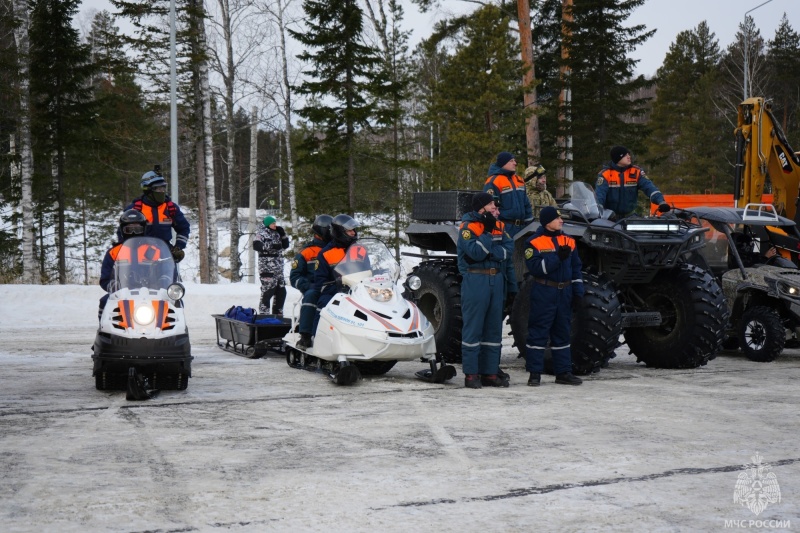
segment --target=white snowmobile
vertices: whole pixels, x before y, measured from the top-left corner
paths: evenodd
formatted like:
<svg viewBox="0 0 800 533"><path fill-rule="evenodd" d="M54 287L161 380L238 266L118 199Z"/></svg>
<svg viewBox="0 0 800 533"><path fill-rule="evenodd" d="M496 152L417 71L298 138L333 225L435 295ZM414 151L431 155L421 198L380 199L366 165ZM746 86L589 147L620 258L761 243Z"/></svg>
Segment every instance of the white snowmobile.
<svg viewBox="0 0 800 533"><path fill-rule="evenodd" d="M456 375L456 369L437 358L433 327L417 306L402 296L403 287L399 283L401 268L386 245L378 239L366 238L356 242L367 251L368 260L351 260L349 252L334 269L337 275L336 283L341 289L321 311L313 346L308 348L298 348L300 335L297 331L300 306L299 302L293 307L292 328L284 338L287 348L287 363L292 367L327 373L335 383L345 385L358 381L362 375L384 375L399 361L420 359L429 363L430 368L416 373L417 376L431 382L442 383Z"/></svg>
<svg viewBox="0 0 800 533"><path fill-rule="evenodd" d="M134 237L126 240L119 249L114 266L114 277L108 299L100 318L100 323L93 349L93 372L98 390L128 390L128 399L140 400L152 396L151 389L186 390L191 372L191 351L182 300L185 290L179 279L175 263L169 248L163 240L147 237Z"/></svg>

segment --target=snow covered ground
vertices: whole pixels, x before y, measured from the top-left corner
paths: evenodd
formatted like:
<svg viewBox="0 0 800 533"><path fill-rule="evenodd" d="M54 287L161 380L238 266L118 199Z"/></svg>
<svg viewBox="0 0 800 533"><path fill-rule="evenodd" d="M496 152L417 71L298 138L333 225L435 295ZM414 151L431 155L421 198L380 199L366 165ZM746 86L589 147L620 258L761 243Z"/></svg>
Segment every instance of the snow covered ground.
<svg viewBox="0 0 800 533"><path fill-rule="evenodd" d="M701 531L748 528L797 530L800 526L800 392L800 351L789 351L774 363L760 364L726 353L699 370L648 370L621 349L609 368L588 378L582 387L556 386L548 376L538 389L525 386L527 375L507 337L502 363L512 376L511 389L464 390L461 372L450 384L432 385L413 379L421 364L400 363L384 377L368 378L353 387L337 387L320 375L289 368L279 355L250 361L217 348L213 315L235 304L256 307L259 287L251 284L187 285L186 307L195 357L188 391L165 391L149 402L126 402L124 393L95 391L90 354L96 326L96 304L102 292L97 286L0 286L0 526L1 531L163 531ZM756 481L780 488L780 498L758 514L733 499L738 480L757 452L769 466Z"/></svg>

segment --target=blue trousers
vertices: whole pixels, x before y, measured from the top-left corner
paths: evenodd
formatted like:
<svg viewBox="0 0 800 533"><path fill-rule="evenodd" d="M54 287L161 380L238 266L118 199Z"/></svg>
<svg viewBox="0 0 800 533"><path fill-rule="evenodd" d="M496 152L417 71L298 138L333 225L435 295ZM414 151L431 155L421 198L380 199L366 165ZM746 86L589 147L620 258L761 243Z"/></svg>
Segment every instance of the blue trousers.
<svg viewBox="0 0 800 533"><path fill-rule="evenodd" d="M540 284L534 283L530 292L530 307L526 345L526 368L528 372L542 373L544 368L544 352L549 338L555 375L572 371L572 365L570 343L570 337L572 313L572 290L570 286L561 289Z"/></svg>
<svg viewBox="0 0 800 533"><path fill-rule="evenodd" d="M299 321L299 332L313 335L316 328L316 322L318 319L317 304L320 297L320 291L316 290L313 288L309 288L303 295Z"/></svg>
<svg viewBox="0 0 800 533"><path fill-rule="evenodd" d="M464 273L461 287L461 298L463 322L462 333L462 367L464 374L480 374L489 375L496 374L499 369L502 342L503 305L505 285L505 279L502 273L494 275Z"/></svg>

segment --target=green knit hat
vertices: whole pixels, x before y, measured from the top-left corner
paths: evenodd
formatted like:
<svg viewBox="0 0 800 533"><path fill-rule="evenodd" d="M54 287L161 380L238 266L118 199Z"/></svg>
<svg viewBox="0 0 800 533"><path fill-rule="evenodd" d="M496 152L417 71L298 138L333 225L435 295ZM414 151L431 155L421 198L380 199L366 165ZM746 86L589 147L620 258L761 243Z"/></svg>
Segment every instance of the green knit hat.
<svg viewBox="0 0 800 533"><path fill-rule="evenodd" d="M275 218L271 216L268 216L263 219L263 223L265 227L269 227L271 224L276 223L276 219Z"/></svg>

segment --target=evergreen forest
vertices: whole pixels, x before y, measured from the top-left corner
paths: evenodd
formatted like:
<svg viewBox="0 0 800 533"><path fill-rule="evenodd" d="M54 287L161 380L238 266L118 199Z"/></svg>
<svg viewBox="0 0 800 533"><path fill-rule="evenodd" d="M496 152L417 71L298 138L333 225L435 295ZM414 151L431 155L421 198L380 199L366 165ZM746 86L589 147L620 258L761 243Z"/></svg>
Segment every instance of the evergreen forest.
<svg viewBox="0 0 800 533"><path fill-rule="evenodd" d="M242 261L251 231L248 208L269 209L288 225L296 243L306 241L314 215L343 213L384 220L393 246L399 251L415 191L479 190L498 151L516 153L521 170L537 162L547 168L551 193L561 194L567 177L593 184L613 145L625 145L665 194L733 192L734 127L746 77L751 95L767 97L791 145L800 148L800 35L784 15L774 35L762 35L752 18L745 16L732 43L723 45L704 22L677 35L654 78L637 75L632 53L653 34L656 25L633 25L628 18L646 0L530 1L530 27L521 24L517 0L476 2L471 12L438 22L418 45L410 47L403 6L398 0L175 0L175 60L171 61L171 0L110 0L115 9L96 13L86 28L77 27L80 0L0 0L0 99L0 283L97 283L93 274L114 238L117 221L124 207L141 194L140 177L157 164L179 192L178 203L198 229L189 245L199 248L199 280L204 283L243 279ZM174 64L177 119L177 176L171 166L171 73ZM529 33L531 61L523 61L521 31ZM414 10L436 9L436 0L413 0ZM529 125L534 119L536 142L532 150Z"/></svg>

